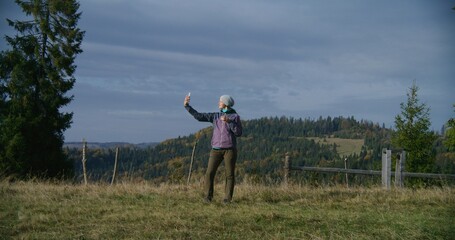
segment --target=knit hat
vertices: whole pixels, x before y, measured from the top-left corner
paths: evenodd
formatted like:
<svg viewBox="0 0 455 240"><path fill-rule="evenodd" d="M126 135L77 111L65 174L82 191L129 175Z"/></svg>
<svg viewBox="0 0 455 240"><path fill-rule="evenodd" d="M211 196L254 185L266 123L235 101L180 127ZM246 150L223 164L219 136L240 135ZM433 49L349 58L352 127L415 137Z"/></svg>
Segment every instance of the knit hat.
<svg viewBox="0 0 455 240"><path fill-rule="evenodd" d="M220 97L220 101L224 103L226 106L230 107L234 106L234 100L231 96L227 95L224 95Z"/></svg>

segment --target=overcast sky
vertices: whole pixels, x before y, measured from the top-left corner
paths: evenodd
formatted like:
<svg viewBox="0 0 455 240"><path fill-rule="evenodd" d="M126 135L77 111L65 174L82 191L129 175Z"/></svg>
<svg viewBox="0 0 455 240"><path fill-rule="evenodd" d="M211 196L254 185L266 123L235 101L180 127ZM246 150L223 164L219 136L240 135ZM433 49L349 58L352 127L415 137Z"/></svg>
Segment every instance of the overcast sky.
<svg viewBox="0 0 455 240"><path fill-rule="evenodd" d="M235 0L231 1L209 0L175 1L129 0L81 0L79 27L86 32L82 47L84 52L77 57L76 83L71 93L75 100L62 110L74 113L72 127L65 132L65 141L80 141L84 138L92 142L104 142L121 141L134 143L157 142L190 134L211 124L197 122L183 109L183 101L186 94L191 91L191 105L200 112L216 112L219 96L226 94L233 96L236 103L234 107L244 120L272 116L286 116L315 119L319 117L353 116L358 120L364 119L393 127L395 115L400 114L400 103L407 101L406 95L414 80L420 89L418 93L421 102L429 106L432 129L439 131L444 123L454 115L455 93L455 20L454 1L403 0L357 1ZM2 35L15 33L6 23L5 18L25 19L13 0L0 2L0 31ZM0 44L2 50L9 48L2 37Z"/></svg>

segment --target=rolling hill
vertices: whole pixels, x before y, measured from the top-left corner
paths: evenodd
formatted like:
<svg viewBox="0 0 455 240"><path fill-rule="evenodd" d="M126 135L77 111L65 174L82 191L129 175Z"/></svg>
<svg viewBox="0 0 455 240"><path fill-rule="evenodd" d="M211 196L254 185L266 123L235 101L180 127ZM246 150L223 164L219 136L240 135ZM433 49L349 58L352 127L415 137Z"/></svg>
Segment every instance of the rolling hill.
<svg viewBox="0 0 455 240"><path fill-rule="evenodd" d="M392 131L370 121L363 120L358 121L351 117L343 117L311 119L299 119L284 117L269 117L258 119L242 121L244 129L243 136L238 139L238 147L239 153L236 170L238 178L248 177L257 178L261 181L265 179L278 180L281 176L282 162L285 153L289 153L292 158L294 165L344 167L342 159L349 158L349 168L378 169L380 166L380 153L383 147L390 147L390 136ZM189 167L193 146L197 142L193 170L195 178L202 176L204 167L207 163L210 148L211 126L188 136L171 139L144 148L133 145L121 143L119 158L119 177L136 178L142 178L146 180L180 182L184 181ZM87 168L92 179L108 179L112 172L115 155L114 149L108 146L119 146L119 142L106 144L93 144L89 146ZM81 175L81 151L77 148L72 148L68 145L67 151L69 156L74 162L77 177Z"/></svg>

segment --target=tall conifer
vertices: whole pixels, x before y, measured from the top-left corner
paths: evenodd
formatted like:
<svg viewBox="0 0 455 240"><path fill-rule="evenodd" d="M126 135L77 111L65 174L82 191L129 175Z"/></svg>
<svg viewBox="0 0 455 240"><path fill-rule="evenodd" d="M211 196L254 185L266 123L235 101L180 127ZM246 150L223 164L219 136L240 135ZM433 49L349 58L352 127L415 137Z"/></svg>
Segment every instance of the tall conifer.
<svg viewBox="0 0 455 240"><path fill-rule="evenodd" d="M76 55L82 52L81 45L84 33L76 26L81 15L78 11L79 3L74 0L33 0L29 1L15 0L29 19L23 21L15 20L7 20L10 26L17 30L17 35L5 37L11 49L0 53L0 101L1 106L0 115L0 171L7 174L14 174L22 177L26 176L53 177L71 173L72 167L66 158L62 150L64 139L63 133L70 125L72 121L72 113L60 112L61 108L71 102L73 97L66 94L72 88L75 82L74 74L76 67L74 63Z"/></svg>
<svg viewBox="0 0 455 240"><path fill-rule="evenodd" d="M408 156L406 159L406 170L412 172L428 172L432 170L434 161L433 144L436 139L436 135L429 130L431 124L429 116L429 108L423 103L419 103L418 92L419 88L414 82L407 95L408 98L406 103L401 103L401 115L397 115L395 118L396 131L392 138L392 142L395 147L402 148L408 152Z"/></svg>

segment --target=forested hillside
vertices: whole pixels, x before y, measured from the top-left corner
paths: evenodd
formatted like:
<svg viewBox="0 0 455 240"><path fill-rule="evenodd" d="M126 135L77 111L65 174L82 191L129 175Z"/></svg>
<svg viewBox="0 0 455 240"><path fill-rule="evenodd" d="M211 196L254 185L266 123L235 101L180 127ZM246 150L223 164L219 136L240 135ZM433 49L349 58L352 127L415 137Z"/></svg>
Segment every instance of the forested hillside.
<svg viewBox="0 0 455 240"><path fill-rule="evenodd" d="M370 121L358 121L351 117L347 118L343 117L311 119L299 119L283 117L269 117L259 119L243 121L244 133L238 140L239 153L236 170L236 176L240 181L246 177L258 181L279 181L282 175L283 161L285 153L290 153L293 166L344 167L344 159L347 159L349 168L379 170L381 166L381 149L386 148L391 148L390 141L392 131ZM209 155L212 129L209 127L189 136L167 140L153 147L141 148L132 146L119 148L119 157L118 176L128 179L179 182L186 181L193 148L197 141L193 170L194 179L199 179L203 174ZM87 158L87 172L91 180L109 180L112 174L115 156L115 149L98 149L88 149ZM449 173L455 172L453 159L447 162L447 155L439 152L434 171ZM74 148L66 148L68 155L74 162L76 174L80 178L82 173L81 150ZM442 152L441 144L435 143L435 151Z"/></svg>

